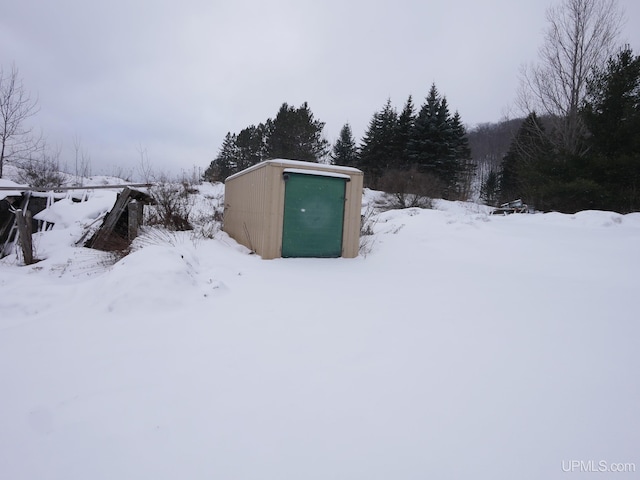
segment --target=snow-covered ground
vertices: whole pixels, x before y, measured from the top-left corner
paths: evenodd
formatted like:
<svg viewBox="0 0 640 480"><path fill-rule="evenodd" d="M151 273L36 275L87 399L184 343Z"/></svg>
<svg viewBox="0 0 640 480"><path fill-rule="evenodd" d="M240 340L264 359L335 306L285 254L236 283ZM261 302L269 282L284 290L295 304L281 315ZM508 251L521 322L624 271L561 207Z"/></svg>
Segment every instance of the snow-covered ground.
<svg viewBox="0 0 640 480"><path fill-rule="evenodd" d="M110 254L72 246L86 224L113 202L113 192L97 191L89 202L59 204L55 230L36 235L36 254L44 261L22 267L13 255L0 261L0 478L9 480L164 479L320 480L335 479L519 479L592 478L587 467L612 469L618 464L635 464L636 473L617 473L615 478L636 478L640 471L640 308L638 284L640 268L640 214L620 215L608 212L490 216L482 206L438 201L433 210L392 210L377 215L369 254L355 259L282 259L263 261L220 232L215 239L197 239L191 234L148 233L134 252L114 264ZM202 192L213 194L220 188L208 186Z"/></svg>

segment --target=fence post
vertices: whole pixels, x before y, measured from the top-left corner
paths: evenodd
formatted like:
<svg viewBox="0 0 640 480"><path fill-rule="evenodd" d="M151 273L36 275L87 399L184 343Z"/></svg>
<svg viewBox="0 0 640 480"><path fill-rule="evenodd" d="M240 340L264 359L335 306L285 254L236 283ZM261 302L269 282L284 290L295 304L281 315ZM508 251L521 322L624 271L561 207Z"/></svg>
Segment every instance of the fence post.
<svg viewBox="0 0 640 480"><path fill-rule="evenodd" d="M33 255L32 238L31 217L31 213L28 209L25 214L19 209L15 211L15 213L19 236L19 240L23 255L25 265L29 265L34 263Z"/></svg>
<svg viewBox="0 0 640 480"><path fill-rule="evenodd" d="M139 228L141 224L142 214L143 208L143 204L133 199L128 205L128 238L129 242L133 241L137 237Z"/></svg>

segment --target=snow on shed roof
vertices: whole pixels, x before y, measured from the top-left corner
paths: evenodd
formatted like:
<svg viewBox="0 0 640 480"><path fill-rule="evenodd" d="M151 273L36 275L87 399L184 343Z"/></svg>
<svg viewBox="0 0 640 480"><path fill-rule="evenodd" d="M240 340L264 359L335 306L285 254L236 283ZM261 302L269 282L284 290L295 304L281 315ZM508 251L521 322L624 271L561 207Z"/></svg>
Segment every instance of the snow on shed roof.
<svg viewBox="0 0 640 480"><path fill-rule="evenodd" d="M300 169L296 168L285 168L284 171L286 173L295 173L300 174L322 176L339 178L350 179L350 176L340 173L321 170Z"/></svg>
<svg viewBox="0 0 640 480"><path fill-rule="evenodd" d="M263 167L270 164L291 168L312 169L316 171L319 169L324 169L324 171L343 173L348 176L351 174L362 175L362 171L356 168L344 166L331 165L312 162L286 159L270 159L256 164L240 172L234 174L228 177L227 180L231 179L249 172Z"/></svg>

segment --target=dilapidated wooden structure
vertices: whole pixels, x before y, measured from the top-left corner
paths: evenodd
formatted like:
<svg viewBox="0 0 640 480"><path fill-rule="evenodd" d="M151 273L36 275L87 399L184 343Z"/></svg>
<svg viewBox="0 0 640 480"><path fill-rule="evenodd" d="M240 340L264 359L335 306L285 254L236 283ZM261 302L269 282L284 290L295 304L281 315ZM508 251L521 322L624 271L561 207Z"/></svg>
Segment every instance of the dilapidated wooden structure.
<svg viewBox="0 0 640 480"><path fill-rule="evenodd" d="M23 226L27 229L20 232L23 238L28 233L47 230L53 226L50 222L35 220L35 216L57 201L67 198L79 202L86 198L86 191L78 196L78 192L68 191L64 192L58 191L43 191L29 187L18 186L14 188L6 187L0 187L0 258L9 254L20 237L19 232Z"/></svg>
<svg viewBox="0 0 640 480"><path fill-rule="evenodd" d="M85 238L80 239L80 244L96 249L107 250L126 248L137 234L138 228L142 224L144 204L152 203L151 195L136 188L152 186L148 184L128 184L126 185L106 185L79 187L38 188L18 185L9 187L0 186L0 258L14 251L15 245L22 238L28 243L26 238L31 232L48 230L54 225L50 222L35 219L36 215L60 200L69 199L77 203L86 200L91 190L100 189L122 190L113 208L104 217L101 227L85 242ZM25 253L25 262L28 258L28 253ZM26 245L22 245L23 251Z"/></svg>
<svg viewBox="0 0 640 480"><path fill-rule="evenodd" d="M138 230L143 222L143 213L144 205L153 202L149 194L127 187L118 195L118 198L112 210L108 212L101 226L96 232L85 244L86 247L102 250L121 250L127 247L138 234Z"/></svg>
<svg viewBox="0 0 640 480"><path fill-rule="evenodd" d="M529 213L530 211L529 206L520 199L518 199L513 201L504 203L499 207L492 211L491 213L495 215L500 214L504 215L508 215L514 213Z"/></svg>

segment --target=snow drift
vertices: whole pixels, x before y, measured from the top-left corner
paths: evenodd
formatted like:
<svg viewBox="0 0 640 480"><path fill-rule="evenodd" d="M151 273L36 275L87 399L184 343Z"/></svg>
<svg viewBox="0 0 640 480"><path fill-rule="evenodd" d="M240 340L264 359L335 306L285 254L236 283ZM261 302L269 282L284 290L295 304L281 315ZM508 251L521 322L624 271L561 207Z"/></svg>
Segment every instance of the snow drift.
<svg viewBox="0 0 640 480"><path fill-rule="evenodd" d="M263 261L220 232L214 240L195 239L189 234L154 234L140 240L137 250L114 264L110 254L71 246L82 224L71 204L55 213L70 219L35 239L42 262L25 268L12 257L0 260L0 471L6 479L112 479L116 478L285 479L566 478L563 461L637 462L640 439L640 365L637 282L640 259L640 214L620 215L609 212L490 216L482 206L438 201L434 210L390 211L378 214L370 254L356 259L280 259Z"/></svg>

